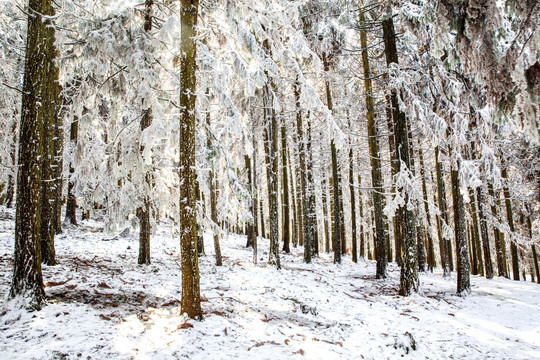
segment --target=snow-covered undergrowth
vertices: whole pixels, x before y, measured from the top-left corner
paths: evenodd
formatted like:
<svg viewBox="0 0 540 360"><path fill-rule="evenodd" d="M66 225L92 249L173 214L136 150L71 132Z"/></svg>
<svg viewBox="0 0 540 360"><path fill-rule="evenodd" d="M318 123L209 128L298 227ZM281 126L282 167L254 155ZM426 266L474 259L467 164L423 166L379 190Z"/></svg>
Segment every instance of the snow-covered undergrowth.
<svg viewBox="0 0 540 360"><path fill-rule="evenodd" d="M92 221L82 222L79 228L68 228L56 239L58 266L42 268L49 305L39 312L22 311L15 301L6 302L12 268L14 213L1 207L0 215L0 359L366 359L392 359L404 357L414 359L529 359L540 358L540 286L530 283L472 277L472 294L465 298L455 296L455 279L444 280L439 273L421 275L422 293L405 299L398 295L399 269L391 264L387 281L374 280L375 264L369 261L353 264L348 256L340 266L332 265L331 255L323 254L310 265L302 264L302 248L293 249L290 255L282 254L282 271L266 265L268 241L259 239L259 265L253 265L251 249L245 249L245 236L232 235L222 240L224 267L215 267L210 235L205 237L207 255L201 258L201 287L205 317L203 322L188 320L180 314L180 289L179 240L171 235L171 226L163 223L152 238L152 266L137 266L137 234L109 237L102 232L102 224Z"/></svg>

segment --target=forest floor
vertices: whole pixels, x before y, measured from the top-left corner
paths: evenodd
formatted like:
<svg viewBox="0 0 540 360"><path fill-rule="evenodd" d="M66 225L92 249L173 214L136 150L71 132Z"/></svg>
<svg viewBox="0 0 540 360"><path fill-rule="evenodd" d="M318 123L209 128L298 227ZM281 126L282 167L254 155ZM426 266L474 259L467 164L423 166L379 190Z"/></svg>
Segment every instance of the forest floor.
<svg viewBox="0 0 540 360"><path fill-rule="evenodd" d="M152 265L137 266L138 233L110 236L103 233L103 223L84 220L78 228L66 228L56 241L58 265L42 267L49 305L39 312L29 312L21 308L17 300L6 302L11 279L14 230L14 211L0 207L0 359L328 359L528 359L540 359L540 285L527 282L517 282L502 278L489 280L472 275L472 293L464 299L455 295L455 274L449 279L443 279L440 272L421 274L421 293L405 298L398 295L399 270L393 263L389 267L389 279L375 280L375 262L365 260L355 264L346 256L342 265L333 265L331 254L323 254L310 265L302 263L303 248L294 248L291 254L282 254L283 269L279 271L266 264L268 245L266 240L259 239L259 265L252 264L252 250L245 248L245 236L231 235L222 240L223 266L215 267L211 237L205 235L206 255L200 258L201 287L204 320L199 322L186 319L180 312L181 285L178 236L171 236L171 224L161 224L152 238Z"/></svg>

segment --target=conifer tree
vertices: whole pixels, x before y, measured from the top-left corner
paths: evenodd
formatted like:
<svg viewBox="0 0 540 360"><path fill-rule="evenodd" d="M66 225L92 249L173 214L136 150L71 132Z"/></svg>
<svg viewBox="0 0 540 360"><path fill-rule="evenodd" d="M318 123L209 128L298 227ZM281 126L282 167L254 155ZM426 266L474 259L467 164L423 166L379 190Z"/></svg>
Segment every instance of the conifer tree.
<svg viewBox="0 0 540 360"><path fill-rule="evenodd" d="M180 7L180 17L182 25L181 34L180 91L180 105L181 109L180 124L180 232L182 279L182 302L181 311L193 319L202 319L202 313L200 301L200 287L197 245L196 193L195 188L196 177L195 168L195 139L196 59L197 52L195 39L199 4L199 0L181 0Z"/></svg>

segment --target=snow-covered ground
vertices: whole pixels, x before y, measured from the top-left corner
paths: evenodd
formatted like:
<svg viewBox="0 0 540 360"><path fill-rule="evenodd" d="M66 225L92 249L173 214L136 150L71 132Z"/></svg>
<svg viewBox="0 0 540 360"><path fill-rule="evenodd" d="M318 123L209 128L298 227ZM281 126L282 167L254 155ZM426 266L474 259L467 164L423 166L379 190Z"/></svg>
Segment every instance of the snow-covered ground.
<svg viewBox="0 0 540 360"><path fill-rule="evenodd" d="M50 305L38 312L22 311L15 301L5 302L11 279L12 264L14 213L0 206L0 359L323 359L459 359L540 359L540 285L501 279L488 280L472 276L472 294L465 298L455 297L455 279L444 280L439 272L421 275L422 293L406 298L398 295L399 269L391 264L387 281L374 280L375 264L370 261L353 264L348 256L340 266L333 265L331 255L323 254L310 265L302 264L302 248L294 249L290 255L282 254L282 271L266 264L268 246L265 240L259 240L259 265L253 265L251 249L245 249L245 237L232 235L222 240L223 267L215 267L211 237L205 237L207 255L200 259L204 321L198 322L187 319L180 314L180 284L179 239L171 235L171 226L163 223L152 238L152 266L137 266L137 234L113 237L104 234L100 222L83 221L78 229L67 229L56 240L58 266L42 268Z"/></svg>

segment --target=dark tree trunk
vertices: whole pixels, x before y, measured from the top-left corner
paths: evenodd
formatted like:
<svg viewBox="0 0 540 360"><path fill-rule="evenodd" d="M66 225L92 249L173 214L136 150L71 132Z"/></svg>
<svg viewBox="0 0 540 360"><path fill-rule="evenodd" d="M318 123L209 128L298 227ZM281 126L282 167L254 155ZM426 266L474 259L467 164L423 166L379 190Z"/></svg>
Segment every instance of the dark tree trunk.
<svg viewBox="0 0 540 360"><path fill-rule="evenodd" d="M474 243L476 255L477 270L480 275L484 276L484 263L482 253L482 248L480 238L480 231L478 223L478 209L480 206L477 199L474 191L471 191L471 207L473 226L472 228L473 232L473 236L472 240Z"/></svg>
<svg viewBox="0 0 540 360"><path fill-rule="evenodd" d="M139 219L140 228L139 235L139 249L138 264L150 264L150 246L151 224L150 217L151 205L151 201L148 195L144 194L143 199L143 203L141 207L137 209L136 213ZM145 0L144 21L144 29L147 33L151 31L152 27L152 12L153 0ZM140 127L141 133L151 125L152 121L152 113L151 109L145 109L141 118ZM150 172L147 171L145 175L145 180L146 184L142 186L147 188L148 192L152 185L151 176ZM140 148L140 153L142 157L144 151L145 145L141 143Z"/></svg>
<svg viewBox="0 0 540 360"><path fill-rule="evenodd" d="M443 169L439 157L440 149L438 145L435 149L435 156L436 170L438 202L439 210L441 214L438 217L439 236L441 261L443 269L443 277L449 277L453 268L452 252L451 245L451 240L446 238L444 230L444 226L449 226L448 214Z"/></svg>
<svg viewBox="0 0 540 360"><path fill-rule="evenodd" d="M359 197L359 205L360 227L360 244L359 248L360 256L364 260L366 256L365 247L366 238L368 238L364 233L365 229L364 228L364 222L363 201L362 196L360 190ZM361 177L359 174L358 177L358 185L360 189L362 185L362 183Z"/></svg>
<svg viewBox="0 0 540 360"><path fill-rule="evenodd" d="M505 185L504 190L507 218L508 224L510 228L511 233L510 238L510 248L511 252L512 264L513 279L517 281L521 280L520 279L519 270L519 262L518 251L516 242L511 238L515 232L513 217L512 206L509 188ZM502 173L503 179L507 180L507 168L503 168Z"/></svg>
<svg viewBox="0 0 540 360"><path fill-rule="evenodd" d="M341 222L342 218L341 214L340 193L340 188L338 162L338 153L333 136L330 143L331 153L332 180L333 200L333 216L332 220L334 224L332 247L334 254L334 263L341 263L342 247L342 241L345 240L341 238L342 233L341 228L343 226ZM331 113L333 110L333 106L330 86L327 74L326 79L325 84L327 103L327 107ZM330 69L329 63L327 59L326 53L323 53L323 61L325 73L328 74Z"/></svg>
<svg viewBox="0 0 540 360"><path fill-rule="evenodd" d="M41 249L42 263L49 265L56 265L54 240L56 231L55 225L57 210L55 206L57 193L56 188L57 182L55 176L55 126L59 120L55 119L59 116L61 103L60 96L59 73L59 69L55 62L57 50L54 44L55 40L55 28L49 24L45 25L44 53L46 51L47 63L42 71L46 71L44 87L42 91L41 105L43 118L43 123L41 161L41 210L40 215ZM52 4L50 4L51 10L52 11Z"/></svg>
<svg viewBox="0 0 540 360"><path fill-rule="evenodd" d="M75 116L72 121L70 128L70 145L72 154L70 159L69 170L70 175L68 185L68 189L66 211L65 217L64 221L76 226L77 226L76 209L77 208L76 199L74 192L75 183L73 178L75 171L73 160L75 149L77 145L78 133L78 117Z"/></svg>
<svg viewBox="0 0 540 360"><path fill-rule="evenodd" d="M493 265L491 255L489 240L488 232L487 223L485 216L485 201L483 195L482 188L478 187L476 192L477 196L476 196L478 203L478 213L480 224L480 232L482 240L482 244L484 257L485 275L487 279L493 278Z"/></svg>
<svg viewBox="0 0 540 360"><path fill-rule="evenodd" d="M290 253L290 231L289 192L289 183L287 159L287 154L288 150L287 143L287 138L286 123L284 117L282 120L283 122L281 128L281 142L282 150L281 148L282 166L282 176L283 204L283 251L286 253Z"/></svg>
<svg viewBox="0 0 540 360"><path fill-rule="evenodd" d="M400 287L400 294L403 296L408 296L413 292L417 292L419 288L418 269L418 248L421 247L423 255L423 241L417 232L415 225L416 221L415 213L408 208L409 196L406 192L405 197L405 205L397 209L400 213L399 217L403 231L402 246L403 254L403 258L401 266ZM411 164L409 144L409 128L407 119L404 113L400 111L396 91L392 91L390 95L391 99L394 134L397 157L399 161L398 171L411 170ZM398 62L395 32L392 17L387 17L382 21L387 65ZM404 164L405 169L401 168ZM424 258L422 255L422 263Z"/></svg>
<svg viewBox="0 0 540 360"><path fill-rule="evenodd" d="M381 167L380 153L378 139L378 130L376 126L373 93L371 78L371 73L368 54L367 31L361 29L360 34L362 52L362 56L364 83L366 98L366 102L369 152L370 156L372 184L372 192L374 211L376 252L377 264L376 279L387 278L387 250L385 225L384 206L384 185ZM359 12L359 22L361 27L365 27L366 22L364 11L360 7Z"/></svg>
<svg viewBox="0 0 540 360"><path fill-rule="evenodd" d="M43 198L42 183L42 172L43 158L48 157L43 146L51 143L51 139L47 138L48 132L43 128L51 123L51 107L54 108L54 96L57 92L55 54L54 41L55 29L50 20L55 14L51 0L30 0L28 6L27 38L19 139L16 218L15 223L15 241L13 277L9 295L10 299L20 295L30 298L29 306L38 309L43 306L45 297L41 269L41 260L42 230L41 225L43 204L49 202L50 198Z"/></svg>
<svg viewBox="0 0 540 360"><path fill-rule="evenodd" d="M263 87L264 119L266 141L265 142L267 169L268 198L269 202L270 240L269 263L276 265L277 269L281 269L279 249L279 225L278 221L279 211L278 197L279 189L279 176L278 172L279 164L279 130L276 112L273 106L273 99L276 94L274 90L276 86L271 81ZM265 39L263 42L263 46L269 56L271 56L269 40Z"/></svg>
<svg viewBox="0 0 540 360"><path fill-rule="evenodd" d="M198 257L196 244L197 240L196 200L195 183L196 179L195 166L195 132L196 70L196 44L194 39L197 23L199 0L180 0L180 18L182 26L181 39L180 86L180 159L179 163L180 171L179 175L182 180L180 184L180 236L182 279L182 289L181 312L186 313L190 318L202 319L202 313L200 299L200 287Z"/></svg>
<svg viewBox="0 0 540 360"><path fill-rule="evenodd" d="M63 187L62 189L63 181L62 175L63 173L63 157L64 143L63 118L65 109L63 99L60 95L61 88L58 85L58 93L57 98L63 102L61 104L56 106L56 112L54 124L54 139L53 143L54 153L53 165L54 173L54 201L53 205L54 209L54 229L56 235L62 233L62 228L61 213L63 201L62 197Z"/></svg>
<svg viewBox="0 0 540 360"><path fill-rule="evenodd" d="M210 163L209 183L210 193L210 208L212 224L216 266L222 266L222 257L220 243L220 234L221 230L218 225L218 214L217 210L218 190L216 183L215 166L213 157L216 152L211 152L212 154L208 160ZM210 125L211 121L210 115L210 111L208 111L206 116L207 136L207 149L213 149L212 139L213 137L210 131L211 129ZM246 157L246 162L248 161L249 157ZM247 162L246 165L250 165ZM252 244L253 246L253 239Z"/></svg>
<svg viewBox="0 0 540 360"><path fill-rule="evenodd" d="M497 261L498 272L498 276L508 277L506 269L507 268L506 263L505 246L504 235L499 230L496 226L493 229L495 241L495 246ZM498 218L498 214L497 205L499 197L495 193L490 183L488 183L488 190L489 194L492 198L493 203L491 207L492 216L495 218Z"/></svg>
<svg viewBox="0 0 540 360"><path fill-rule="evenodd" d="M431 218L429 208L426 182L423 152L419 145L418 149L420 165L420 170L422 183L422 187L424 207L425 214L426 220L426 233L428 242L427 251L427 258L428 270L432 272L436 265L435 255L434 244L433 238L431 234Z"/></svg>
<svg viewBox="0 0 540 360"><path fill-rule="evenodd" d="M356 213L355 185L354 172L354 156L352 148L349 151L349 178L350 186L351 208L351 212L352 244L352 261L356 263L358 260L357 234Z"/></svg>
<svg viewBox="0 0 540 360"><path fill-rule="evenodd" d="M307 152L307 166L309 169L307 173L307 184L308 188L307 203L307 209L308 213L307 220L308 226L307 231L309 231L309 237L311 240L311 244L312 256L319 256L319 244L317 232L317 221L315 205L314 179L313 178L313 155L311 146L312 142L311 123L308 111L307 122L307 144L306 148Z"/></svg>
<svg viewBox="0 0 540 360"><path fill-rule="evenodd" d="M457 291L458 295L465 295L470 293L470 267L468 250L465 211L465 206L463 196L460 191L459 170L460 165L458 161L456 170L452 167L451 174L454 215L454 227L456 242L457 275Z"/></svg>
<svg viewBox="0 0 540 360"><path fill-rule="evenodd" d="M538 284L539 283L540 285L540 272L538 258L536 248L533 242L531 245L532 254L533 256L534 270L536 274L536 279ZM526 206L529 213L526 220L527 222L527 228L529 237L531 240L533 239L532 226L530 211L528 206ZM532 275L532 270L531 273Z"/></svg>
<svg viewBox="0 0 540 360"><path fill-rule="evenodd" d="M252 173L251 160L248 154L244 156L245 161L245 165L247 172L247 189L251 197L253 197ZM247 233L247 237L246 248L253 247L255 234L254 223L251 221L247 223L246 231ZM253 215L253 201L251 200L249 204L249 211L253 219L256 217Z"/></svg>

